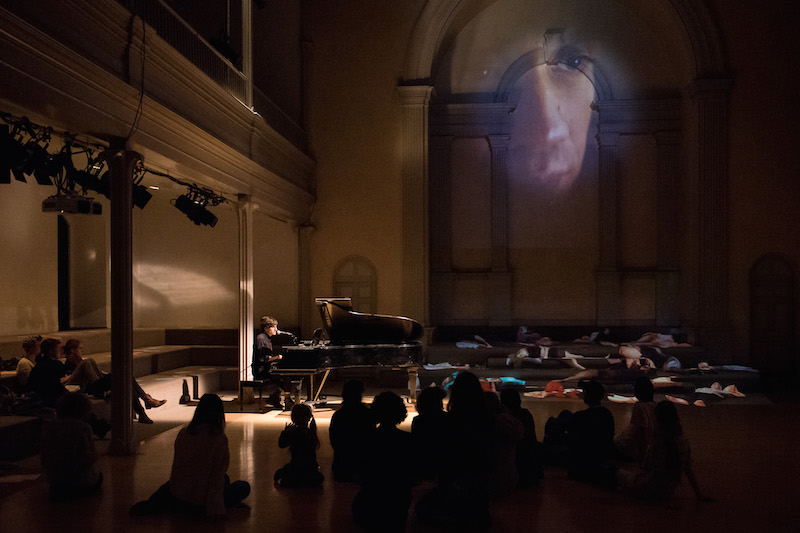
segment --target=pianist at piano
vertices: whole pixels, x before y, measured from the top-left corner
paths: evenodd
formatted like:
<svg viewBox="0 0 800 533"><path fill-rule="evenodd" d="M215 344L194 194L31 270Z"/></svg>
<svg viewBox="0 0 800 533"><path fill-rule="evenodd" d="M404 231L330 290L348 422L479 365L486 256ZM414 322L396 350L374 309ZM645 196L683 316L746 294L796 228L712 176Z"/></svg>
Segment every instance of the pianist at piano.
<svg viewBox="0 0 800 533"><path fill-rule="evenodd" d="M276 406L280 405L280 395L292 385L284 378L275 375L271 372L273 365L277 364L282 358L280 351L280 346L277 342L273 346L273 339L279 336L278 322L275 318L265 315L260 318L260 331L256 336L251 368L255 380L262 381L266 385L270 386L268 402Z"/></svg>

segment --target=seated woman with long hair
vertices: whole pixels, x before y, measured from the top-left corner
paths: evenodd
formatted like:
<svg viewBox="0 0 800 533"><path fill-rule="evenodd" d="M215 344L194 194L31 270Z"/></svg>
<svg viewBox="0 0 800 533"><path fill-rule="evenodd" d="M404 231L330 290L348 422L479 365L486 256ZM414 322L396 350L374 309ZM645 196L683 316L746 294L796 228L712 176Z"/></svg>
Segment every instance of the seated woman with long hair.
<svg viewBox="0 0 800 533"><path fill-rule="evenodd" d="M131 515L154 514L168 509L179 510L194 514L204 513L210 516L223 516L227 508L238 504L250 494L250 484L245 481L230 482L227 473L229 462L228 438L225 434L225 418L222 400L215 394L204 394L201 398L190 423L179 432L174 445L174 456L170 478L147 500L139 502L131 508Z"/></svg>
<svg viewBox="0 0 800 533"><path fill-rule="evenodd" d="M676 408L672 402L664 400L655 405L655 434L641 462L635 465L627 465L617 470L616 476L618 490L640 498L653 500L670 498L685 474L698 500L703 501L714 501L701 491L693 470L689 443L684 436Z"/></svg>

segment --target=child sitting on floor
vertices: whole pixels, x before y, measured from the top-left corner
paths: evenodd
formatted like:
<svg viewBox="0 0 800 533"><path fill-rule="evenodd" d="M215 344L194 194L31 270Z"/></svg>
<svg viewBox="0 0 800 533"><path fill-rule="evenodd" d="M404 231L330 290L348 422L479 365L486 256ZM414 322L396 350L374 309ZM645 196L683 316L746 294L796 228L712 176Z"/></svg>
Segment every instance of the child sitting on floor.
<svg viewBox="0 0 800 533"><path fill-rule="evenodd" d="M279 437L279 447L284 448L289 447L291 452L291 459L289 463L275 472L274 479L281 487L291 488L312 487L320 485L324 479L317 462L316 451L320 447L315 420L309 406L305 404L297 404L292 408L291 415L292 423L288 424Z"/></svg>

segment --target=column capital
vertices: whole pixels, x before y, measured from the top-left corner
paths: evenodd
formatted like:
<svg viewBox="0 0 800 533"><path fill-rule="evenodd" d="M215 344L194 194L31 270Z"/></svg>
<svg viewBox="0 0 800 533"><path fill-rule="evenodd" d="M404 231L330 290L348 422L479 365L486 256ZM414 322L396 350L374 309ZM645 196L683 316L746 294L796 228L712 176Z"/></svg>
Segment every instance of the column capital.
<svg viewBox="0 0 800 533"><path fill-rule="evenodd" d="M730 91L733 84L733 79L728 77L720 77L718 78L699 78L692 81L688 87L689 93L692 98L697 99L721 97L727 96Z"/></svg>
<svg viewBox="0 0 800 533"><path fill-rule="evenodd" d="M405 106L412 106L416 105L423 106L428 104L433 93L433 86L421 85L399 85L397 88L397 93L401 101L401 104Z"/></svg>
<svg viewBox="0 0 800 533"><path fill-rule="evenodd" d="M491 150L504 149L508 147L510 140L510 135L488 135L487 137L489 144Z"/></svg>
<svg viewBox="0 0 800 533"><path fill-rule="evenodd" d="M596 135L596 139L599 146L604 147L611 147L617 145L620 134L617 132L601 132Z"/></svg>

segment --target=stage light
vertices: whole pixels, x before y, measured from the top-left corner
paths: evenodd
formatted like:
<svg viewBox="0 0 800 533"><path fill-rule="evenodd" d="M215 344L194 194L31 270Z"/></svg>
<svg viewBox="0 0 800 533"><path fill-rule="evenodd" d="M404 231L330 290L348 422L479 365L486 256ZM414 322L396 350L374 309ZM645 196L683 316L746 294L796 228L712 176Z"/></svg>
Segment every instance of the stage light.
<svg viewBox="0 0 800 533"><path fill-rule="evenodd" d="M103 185L98 177L87 170L78 170L73 167L68 169L67 174L67 179L80 186L86 191L94 191L102 194L101 190Z"/></svg>
<svg viewBox="0 0 800 533"><path fill-rule="evenodd" d="M152 195L147 189L147 187L140 185L134 185L133 194L133 204L142 210L152 197Z"/></svg>
<svg viewBox="0 0 800 533"><path fill-rule="evenodd" d="M218 218L205 207L210 200L196 189L191 189L189 195L181 195L173 201L173 205L186 215L189 219L197 225L206 225L212 227L216 225Z"/></svg>
<svg viewBox="0 0 800 533"><path fill-rule="evenodd" d="M41 185L52 185L52 178L59 174L63 167L63 157L61 153L53 155L48 154L46 160L35 170L33 174L37 182Z"/></svg>
<svg viewBox="0 0 800 533"><path fill-rule="evenodd" d="M133 202L134 206L143 209L153 196L147 189L147 187L141 184L145 174L147 173L147 169L140 165L134 172L134 177L133 179L134 183L132 192Z"/></svg>
<svg viewBox="0 0 800 533"><path fill-rule="evenodd" d="M15 127L14 132L3 136L3 163L2 170L4 183L10 183L10 174L13 174L15 179L18 181L26 182L21 166L24 164L27 154L25 147L18 138L18 128Z"/></svg>
<svg viewBox="0 0 800 533"><path fill-rule="evenodd" d="M0 183L10 183L10 158L14 141L11 135L9 126L8 124L0 125Z"/></svg>

